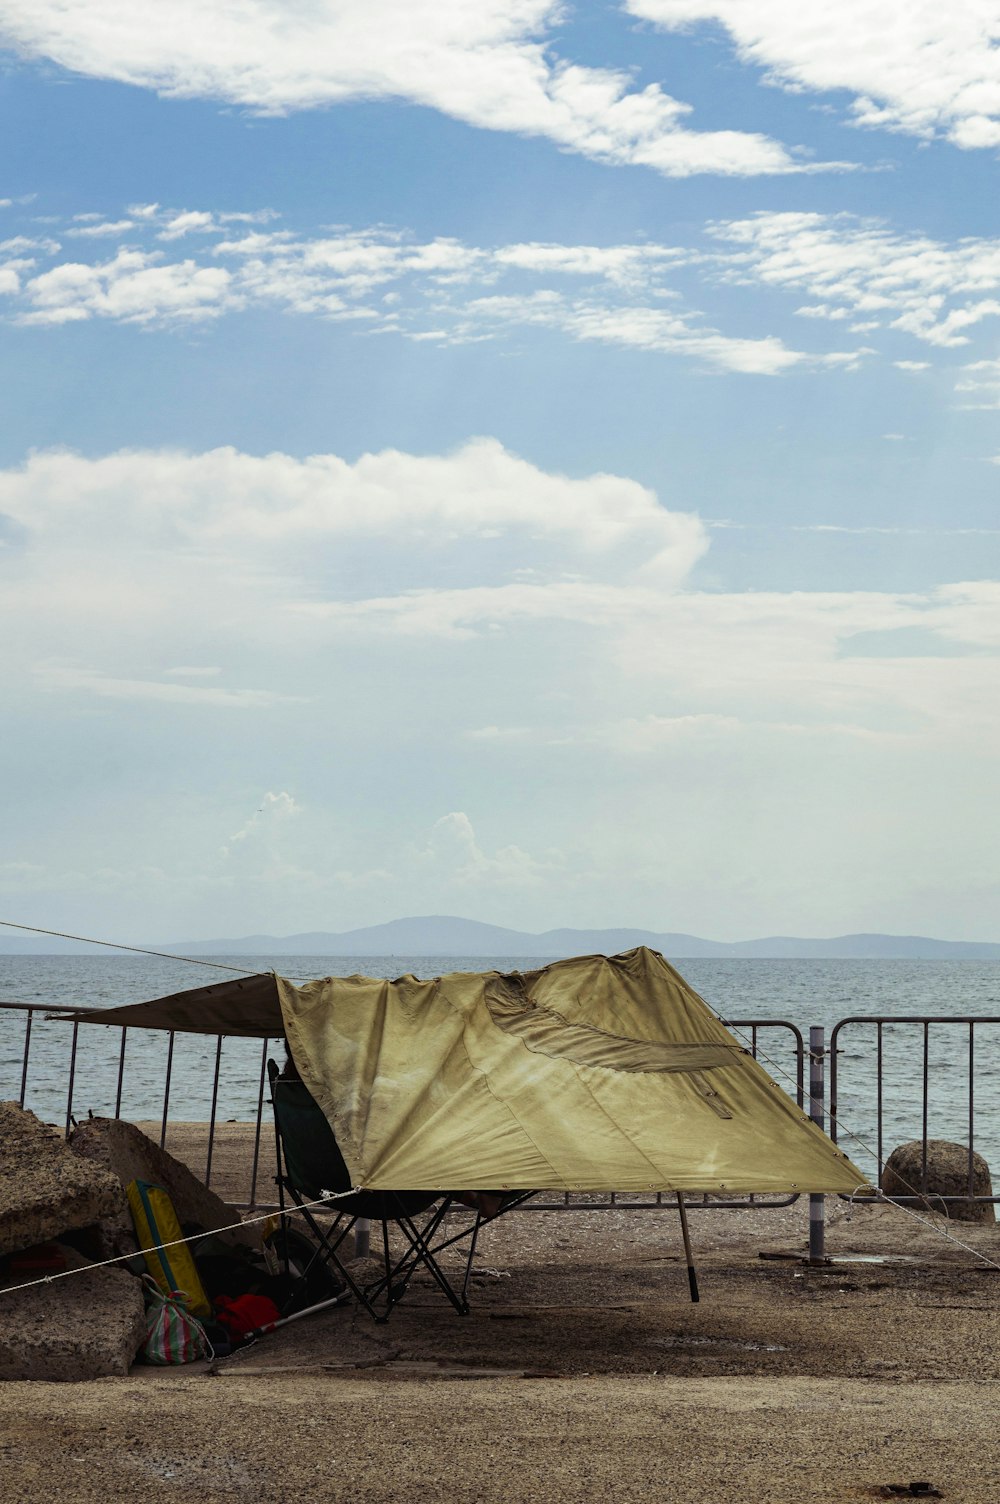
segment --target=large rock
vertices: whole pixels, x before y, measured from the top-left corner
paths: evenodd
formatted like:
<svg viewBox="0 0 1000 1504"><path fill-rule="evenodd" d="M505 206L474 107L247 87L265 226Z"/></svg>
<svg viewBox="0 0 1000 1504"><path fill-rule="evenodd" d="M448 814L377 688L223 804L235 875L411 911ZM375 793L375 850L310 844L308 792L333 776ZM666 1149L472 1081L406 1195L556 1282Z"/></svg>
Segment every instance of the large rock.
<svg viewBox="0 0 1000 1504"><path fill-rule="evenodd" d="M923 1140L910 1141L894 1149L886 1162L881 1179L881 1189L890 1199L923 1194L925 1205L954 1219L975 1222L992 1222L996 1221L994 1205L990 1202L979 1202L969 1199L968 1150L966 1146L939 1139L928 1139L926 1147L926 1188L923 1182ZM993 1194L989 1166L979 1154L973 1153L972 1195L989 1196ZM957 1197L962 1199L944 1202L941 1197Z"/></svg>
<svg viewBox="0 0 1000 1504"><path fill-rule="evenodd" d="M35 1277L29 1273L8 1279L0 1291L0 1380L79 1380L127 1374L145 1334L146 1320L141 1280L115 1269L91 1268L74 1250L63 1248L68 1268L83 1270L27 1289L7 1291L6 1287ZM53 1478L53 1498L59 1495L58 1478Z"/></svg>
<svg viewBox="0 0 1000 1504"><path fill-rule="evenodd" d="M83 1160L113 1173L121 1187L136 1178L161 1186L168 1192L182 1227L191 1225L205 1231L240 1223L240 1212L204 1185L190 1169L158 1146L131 1123L119 1119L93 1118L81 1122L69 1137L70 1150ZM110 1257L135 1251L137 1245L127 1206L123 1215L109 1218L100 1225L95 1243L86 1250L96 1257ZM255 1247L260 1246L260 1224L250 1224L223 1235L223 1240Z"/></svg>
<svg viewBox="0 0 1000 1504"><path fill-rule="evenodd" d="M69 1150L62 1135L13 1102L0 1102L0 1254L27 1249L70 1231L85 1227L120 1212L125 1204L121 1182L102 1165L84 1160Z"/></svg>

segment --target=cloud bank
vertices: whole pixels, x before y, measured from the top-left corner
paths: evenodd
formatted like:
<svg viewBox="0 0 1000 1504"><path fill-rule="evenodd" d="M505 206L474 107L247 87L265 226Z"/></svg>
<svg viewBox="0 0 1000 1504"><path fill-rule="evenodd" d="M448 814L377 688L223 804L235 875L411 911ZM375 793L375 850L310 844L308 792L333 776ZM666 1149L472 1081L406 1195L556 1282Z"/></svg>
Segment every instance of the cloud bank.
<svg viewBox="0 0 1000 1504"><path fill-rule="evenodd" d="M17 233L0 242L0 308L18 324L42 327L108 321L149 329L208 325L224 316L263 310L344 323L364 334L392 335L441 345L516 338L531 331L693 360L707 369L766 376L826 367L854 369L870 354L873 331L899 334L942 351L962 349L1000 314L1000 237L966 237L949 242L848 213L766 212L707 224L704 236L685 245L643 242L604 245L543 242L478 245L447 236L420 241L403 231L375 228L300 233L274 225L270 210L222 214L139 204L123 218L94 224L88 214L43 237ZM786 294L803 330L831 327L841 348L804 351L775 334L742 335L718 328L691 301L694 292L717 300L719 284ZM79 239L68 252L58 236L73 237L81 221L109 234L87 240L91 258L81 260ZM989 382L987 367L979 362L959 384L963 394ZM912 374L928 368L927 361L898 359L895 366Z"/></svg>
<svg viewBox="0 0 1000 1504"><path fill-rule="evenodd" d="M809 724L828 719L885 732L896 712L941 729L982 669L980 658L958 667L952 653L920 660L853 656L846 646L857 634L914 630L976 654L1000 648L997 586L988 581L958 583L920 594L865 592L712 592L691 588L692 575L709 547L710 530L695 514L665 508L653 492L626 477L598 474L577 478L545 472L486 438L442 456L418 456L390 450L348 462L333 454L252 456L230 448L204 452L124 451L93 459L63 451L43 452L0 474L0 512L12 525L5 555L8 663L47 692L265 712L323 693L308 666L336 645L402 641L531 644L567 630L624 683L673 686L700 713ZM988 702L965 705L960 720L1000 724L1000 712ZM271 683L253 682L255 664L283 665Z"/></svg>
<svg viewBox="0 0 1000 1504"><path fill-rule="evenodd" d="M127 218L84 226L127 237L115 249L102 249L103 237L91 239L92 259L80 259L79 240L68 254L58 238L15 235L0 243L0 305L18 324L45 327L105 320L150 329L204 325L228 315L262 309L354 325L360 331L446 344L509 338L534 329L585 342L685 357L708 369L774 377L794 368L854 367L867 352L864 346L811 353L790 347L775 334L743 336L715 328L697 308L687 306L676 285L682 274L710 282L721 274L745 282L769 279L765 218L715 227L715 240L731 239L731 251L651 243L581 244L531 242L481 246L442 236L421 242L401 232L378 228L300 235L288 229L244 224L272 218L267 211L235 215L169 210L149 204L133 206ZM810 216L770 217L796 223L770 231L790 235ZM73 235L79 227L79 215L63 233ZM743 248L756 235L754 255ZM826 235L844 234L835 226Z"/></svg>
<svg viewBox="0 0 1000 1504"><path fill-rule="evenodd" d="M856 125L902 132L924 138L942 135L961 149L1000 147L1000 16L991 0L956 0L946 7L906 0L825 0L804 5L797 0L650 0L625 0L625 8L632 14L674 31L710 22L724 27L735 43L741 60L766 70L765 81L796 92L832 92L846 90L853 94L848 116Z"/></svg>
<svg viewBox="0 0 1000 1504"><path fill-rule="evenodd" d="M1 472L0 693L20 726L17 755L44 769L45 836L30 805L14 812L1 882L57 905L82 888L98 913L113 893L121 932L148 933L150 905L175 934L349 926L393 911L478 909L526 925L551 883L580 920L667 914L678 928L703 929L725 890L730 924L754 932L780 907L804 931L856 927L863 911L892 928L885 873L898 871L900 901L925 902L958 933L990 912L991 835L981 818L1000 752L1000 707L993 692L1000 641L1000 583L987 579L946 582L925 591L713 591L698 584L710 534L704 522L623 475L555 475L482 438L448 454L295 455L141 450L92 457L52 450ZM101 870L82 880L91 850L102 850ZM72 744L52 734L73 719Z"/></svg>
<svg viewBox="0 0 1000 1504"><path fill-rule="evenodd" d="M739 176L821 170L766 136L737 130L695 131L684 124L692 109L654 83L637 90L627 72L583 66L554 55L549 38L564 12L560 0L476 0L475 4L426 0L318 0L290 11L284 0L218 0L209 7L189 0L0 0L0 40L26 56L48 59L73 72L154 90L167 97L215 99L273 115L361 100L392 100L428 107L474 127L548 139L562 149L608 164L645 166L672 178L707 173Z"/></svg>

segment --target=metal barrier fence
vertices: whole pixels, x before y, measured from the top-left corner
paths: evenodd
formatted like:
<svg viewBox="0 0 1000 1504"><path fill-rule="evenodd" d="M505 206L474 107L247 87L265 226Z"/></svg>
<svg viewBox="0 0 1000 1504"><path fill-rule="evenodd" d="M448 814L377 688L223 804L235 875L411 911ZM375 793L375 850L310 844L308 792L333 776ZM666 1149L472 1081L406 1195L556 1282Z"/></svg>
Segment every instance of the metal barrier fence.
<svg viewBox="0 0 1000 1504"><path fill-rule="evenodd" d="M977 1084L995 1081L995 1069L1000 1062L1000 1016L915 1015L851 1016L836 1023L830 1035L829 1108L831 1139L843 1139L853 1159L872 1158L880 1175L884 1162L888 1127L890 1148L907 1139L922 1143L921 1170L910 1197L893 1193L893 1200L908 1204L927 1204L928 1142L937 1136L963 1142L966 1150L966 1187L954 1195L932 1194L934 1207L951 1202L999 1202L1000 1196L975 1191L974 1156L980 1136L977 1127ZM848 1047L852 1033L861 1030L869 1037L860 1052ZM851 1139L864 1145L862 1154L858 1156L840 1117L851 1125ZM1000 1129L992 1123L991 1152L1000 1137ZM988 1048L990 1061L980 1065Z"/></svg>
<svg viewBox="0 0 1000 1504"><path fill-rule="evenodd" d="M141 1122L167 1148L172 1126L184 1121L205 1129L204 1166L192 1165L210 1185L216 1150L226 1122L252 1128L252 1153L244 1195L233 1198L243 1207L268 1207L257 1192L271 1185L271 1140L265 1088L267 1059L282 1042L188 1035L59 1021L73 1009L0 1001L0 1098L14 1099L69 1131L75 1119L93 1113ZM802 1107L806 1104L804 1072L810 1062L809 1112L824 1127L826 1116L824 1069L829 1061L829 1132L873 1180L881 1173L888 1133L890 1146L907 1137L924 1141L923 1175L910 1200L918 1203L926 1191L927 1141L937 1127L967 1145L968 1185L961 1195L933 1199L1000 1201L974 1192L973 1157L979 1137L977 1091L1000 1063L1000 1016L849 1016L833 1026L827 1051L821 1029L811 1030L808 1049L796 1025L780 1019L733 1019L726 1022ZM525 1210L586 1210L676 1208L671 1194L541 1194ZM797 1196L722 1197L685 1198L689 1209L790 1205ZM822 1244L822 1196L811 1201L814 1253ZM866 1031L862 1049L851 1048L852 1038ZM985 1050L980 1036L993 1029ZM262 1148L268 1168L261 1172ZM1000 1125L992 1129L1000 1143Z"/></svg>
<svg viewBox="0 0 1000 1504"><path fill-rule="evenodd" d="M165 1149L171 1124L186 1120L173 1114L178 1033L64 1022L78 1009L0 1001L0 1099L14 1099L48 1121L56 1121L67 1135L79 1117L91 1115L141 1121ZM240 1076L240 1092L234 1104L243 1115L235 1120L253 1128L252 1157L246 1199L235 1201L241 1208L269 1210L271 1203L257 1201L262 1136L265 1120L266 1059L282 1040L227 1040ZM199 1093L206 1115L195 1120L206 1128L205 1163L201 1178L210 1187L224 1074L224 1036L182 1036L209 1043L209 1059L197 1061ZM138 1059L138 1079L129 1111L124 1112L131 1084L126 1064L130 1053ZM108 1049L108 1034L119 1036ZM19 1048L14 1042L16 1032L21 1036ZM191 1102L190 1084L184 1095Z"/></svg>

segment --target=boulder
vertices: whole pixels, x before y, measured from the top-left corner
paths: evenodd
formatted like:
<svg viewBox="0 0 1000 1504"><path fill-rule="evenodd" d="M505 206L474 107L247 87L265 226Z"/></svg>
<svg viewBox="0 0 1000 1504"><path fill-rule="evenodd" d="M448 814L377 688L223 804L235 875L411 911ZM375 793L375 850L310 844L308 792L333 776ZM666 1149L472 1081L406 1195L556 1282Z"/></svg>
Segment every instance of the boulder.
<svg viewBox="0 0 1000 1504"><path fill-rule="evenodd" d="M51 1380L74 1381L127 1374L147 1330L141 1281L117 1269L93 1268L72 1249L63 1247L66 1267L83 1272L4 1294L6 1287L34 1278L30 1273L9 1277L0 1288L0 1380ZM58 1480L54 1480L53 1495L58 1494Z"/></svg>
<svg viewBox="0 0 1000 1504"><path fill-rule="evenodd" d="M13 1102L0 1102L0 1254L23 1250L119 1213L126 1204L120 1181L100 1164L86 1161L70 1151L62 1135Z"/></svg>
<svg viewBox="0 0 1000 1504"><path fill-rule="evenodd" d="M130 1123L123 1120L96 1117L81 1122L69 1137L70 1150L82 1160L113 1173L120 1188L137 1178L163 1187L170 1196L182 1228L191 1225L206 1231L240 1222L240 1212L204 1185L193 1172ZM110 1257L135 1251L136 1245L131 1218L126 1206L124 1214L108 1218L97 1229L97 1240L86 1250L96 1257ZM225 1241L256 1248L260 1246L260 1223L238 1227L222 1236Z"/></svg>
<svg viewBox="0 0 1000 1504"><path fill-rule="evenodd" d="M910 1141L895 1148L886 1162L881 1179L881 1189L890 1199L921 1194L926 1207L955 1219L973 1222L995 1222L994 1203L969 1200L968 1151L966 1146L941 1139L928 1139L926 1147L926 1187L923 1182L923 1140ZM973 1153L972 1195L989 1196L993 1194L989 1167L981 1155ZM957 1197L962 1199L944 1202L941 1197Z"/></svg>

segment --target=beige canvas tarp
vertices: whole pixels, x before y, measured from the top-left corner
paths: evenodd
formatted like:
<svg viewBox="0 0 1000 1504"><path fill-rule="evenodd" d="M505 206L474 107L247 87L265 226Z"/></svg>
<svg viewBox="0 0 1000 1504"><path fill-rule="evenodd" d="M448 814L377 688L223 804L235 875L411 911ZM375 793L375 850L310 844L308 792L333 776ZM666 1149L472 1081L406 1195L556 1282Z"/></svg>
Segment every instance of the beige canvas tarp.
<svg viewBox="0 0 1000 1504"><path fill-rule="evenodd" d="M861 1173L805 1115L662 957L642 947L617 957L579 957L524 974L460 973L425 982L409 976L390 982L360 977L320 979L300 986L275 978L284 1026L298 1070L333 1126L354 1184L375 1189L543 1188L578 1191L853 1192L865 1182Z"/></svg>

